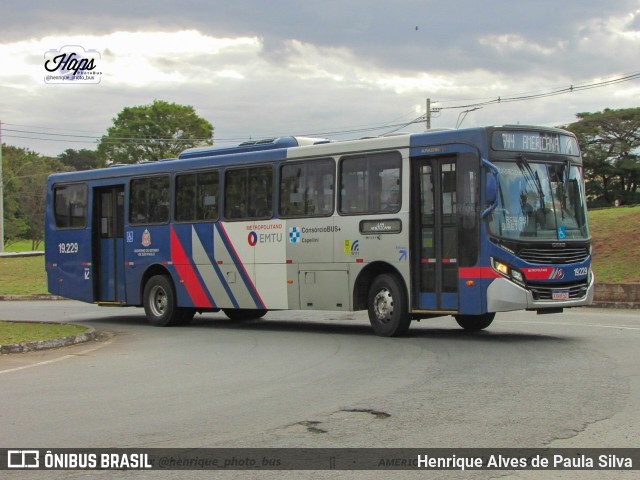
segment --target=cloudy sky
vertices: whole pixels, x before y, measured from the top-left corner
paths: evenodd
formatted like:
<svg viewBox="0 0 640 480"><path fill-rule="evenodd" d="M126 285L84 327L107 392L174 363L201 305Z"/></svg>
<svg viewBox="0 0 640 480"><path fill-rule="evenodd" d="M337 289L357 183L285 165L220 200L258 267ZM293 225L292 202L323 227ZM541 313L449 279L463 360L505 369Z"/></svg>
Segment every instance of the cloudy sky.
<svg viewBox="0 0 640 480"><path fill-rule="evenodd" d="M80 2L48 0L3 0L0 18L0 116L3 143L24 147L54 156L69 148L93 148L123 107L148 104L157 99L189 105L214 125L217 145L286 134L319 134L337 139L387 133L424 114L427 97L435 101L432 128L512 123L558 125L573 122L577 112L640 106L640 79L532 100L494 104L466 113L462 107L498 98L547 94L574 85L583 87L640 73L640 0L535 0L414 0L243 1L136 1ZM99 84L46 84L45 52L60 49L67 44L98 52L97 69L102 73ZM424 131L424 123L403 126L402 132Z"/></svg>

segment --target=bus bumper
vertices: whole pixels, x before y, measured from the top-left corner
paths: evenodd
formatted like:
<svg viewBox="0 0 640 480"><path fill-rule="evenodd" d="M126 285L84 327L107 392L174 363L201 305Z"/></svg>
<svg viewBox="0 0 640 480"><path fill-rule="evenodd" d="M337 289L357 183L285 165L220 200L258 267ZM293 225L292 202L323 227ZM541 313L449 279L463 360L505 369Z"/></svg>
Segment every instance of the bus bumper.
<svg viewBox="0 0 640 480"><path fill-rule="evenodd" d="M532 292L521 286L516 284L505 278L496 278L487 289L487 312L511 311L524 309L537 310L566 308L590 305L593 303L595 284L595 278L592 272L586 295L580 299L562 300L534 300Z"/></svg>

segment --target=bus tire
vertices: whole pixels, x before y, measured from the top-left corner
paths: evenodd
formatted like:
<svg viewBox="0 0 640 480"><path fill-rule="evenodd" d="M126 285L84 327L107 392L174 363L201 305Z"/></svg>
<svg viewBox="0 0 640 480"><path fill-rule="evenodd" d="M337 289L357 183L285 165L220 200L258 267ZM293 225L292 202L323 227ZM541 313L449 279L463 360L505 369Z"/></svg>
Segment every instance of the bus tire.
<svg viewBox="0 0 640 480"><path fill-rule="evenodd" d="M456 315L455 318L458 324L463 328L468 331L478 331L482 330L486 328L491 324L495 317L495 313L486 313L482 315Z"/></svg>
<svg viewBox="0 0 640 480"><path fill-rule="evenodd" d="M231 320L236 321L243 321L262 318L266 314L268 310L264 309L223 309L224 314Z"/></svg>
<svg viewBox="0 0 640 480"><path fill-rule="evenodd" d="M408 311L408 302L406 293L401 281L396 275L390 274L382 274L375 278L369 290L368 297L368 313L371 325L374 331L377 335L388 337L402 335L406 333L411 323L411 318Z"/></svg>
<svg viewBox="0 0 640 480"><path fill-rule="evenodd" d="M170 278L164 275L155 275L150 278L145 285L143 296L143 303L145 312L148 320L151 325L161 327L179 325L184 309L178 308L174 289Z"/></svg>

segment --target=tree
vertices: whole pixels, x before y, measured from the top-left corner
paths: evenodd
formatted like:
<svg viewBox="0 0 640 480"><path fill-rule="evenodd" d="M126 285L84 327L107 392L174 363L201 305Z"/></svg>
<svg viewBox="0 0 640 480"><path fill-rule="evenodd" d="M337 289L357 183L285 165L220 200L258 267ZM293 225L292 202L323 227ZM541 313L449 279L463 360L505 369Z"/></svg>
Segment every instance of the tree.
<svg viewBox="0 0 640 480"><path fill-rule="evenodd" d="M103 136L98 147L98 156L104 163L134 163L151 160L157 160L176 156L183 150L187 148L204 145L211 145L213 126L206 120L196 115L194 107L156 100L150 105L128 107L124 108L113 121L113 126L107 130L107 135Z"/></svg>
<svg viewBox="0 0 640 480"><path fill-rule="evenodd" d="M583 154L587 192L591 205L611 205L617 199L624 203L635 203L640 201L640 108L632 108L618 110L606 109L602 112L577 114L578 121L566 127L577 135Z"/></svg>
<svg viewBox="0 0 640 480"><path fill-rule="evenodd" d="M13 171L19 163L16 159L22 149L2 144L3 177L2 179L3 185L4 207L4 241L6 246L22 238L27 228L26 224L23 219L16 216L17 206L17 202L16 193L18 189L18 182L13 181L15 176Z"/></svg>
<svg viewBox="0 0 640 480"><path fill-rule="evenodd" d="M22 239L31 240L33 250L37 249L44 236L44 217L46 201L46 181L49 174L62 169L62 167L57 159L42 156L26 149L3 145L3 173L5 229L5 240L7 244Z"/></svg>
<svg viewBox="0 0 640 480"><path fill-rule="evenodd" d="M58 158L62 164L69 167L74 170L87 170L104 167L105 165L104 161L98 157L98 152L93 150L83 149L79 150L67 149L64 153L60 154Z"/></svg>

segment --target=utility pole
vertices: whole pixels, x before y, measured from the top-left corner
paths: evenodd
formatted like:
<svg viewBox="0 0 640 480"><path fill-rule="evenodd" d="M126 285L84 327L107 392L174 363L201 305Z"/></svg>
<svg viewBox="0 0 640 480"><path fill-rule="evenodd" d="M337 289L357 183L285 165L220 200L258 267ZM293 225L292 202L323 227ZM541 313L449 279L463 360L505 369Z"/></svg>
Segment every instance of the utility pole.
<svg viewBox="0 0 640 480"><path fill-rule="evenodd" d="M426 104L426 114L425 118L426 122L426 129L427 131L431 129L431 99L427 97Z"/></svg>
<svg viewBox="0 0 640 480"><path fill-rule="evenodd" d="M2 123L0 120L0 253L4 252L4 212L3 197L4 189L3 187L4 183L2 169Z"/></svg>

